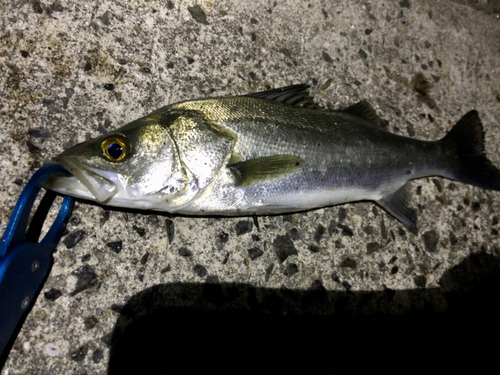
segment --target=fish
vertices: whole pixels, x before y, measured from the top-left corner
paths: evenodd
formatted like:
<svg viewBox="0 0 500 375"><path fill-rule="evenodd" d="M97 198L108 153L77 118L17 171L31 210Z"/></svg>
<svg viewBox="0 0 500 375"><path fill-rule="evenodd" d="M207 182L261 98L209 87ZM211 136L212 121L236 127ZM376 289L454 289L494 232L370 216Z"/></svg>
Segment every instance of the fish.
<svg viewBox="0 0 500 375"><path fill-rule="evenodd" d="M106 134L71 147L52 159L70 172L72 176L53 176L44 187L60 193L110 206L191 215L210 215L236 216L282 214L360 201L373 201L409 228L417 225L416 211L411 208L410 180L431 176L439 176L489 190L500 190L500 172L485 155L483 126L476 109L466 113L444 137L435 141L419 140L388 132L386 124L367 101L361 101L341 110L329 110L316 104L306 83L246 95L206 98L183 101L168 105Z"/></svg>

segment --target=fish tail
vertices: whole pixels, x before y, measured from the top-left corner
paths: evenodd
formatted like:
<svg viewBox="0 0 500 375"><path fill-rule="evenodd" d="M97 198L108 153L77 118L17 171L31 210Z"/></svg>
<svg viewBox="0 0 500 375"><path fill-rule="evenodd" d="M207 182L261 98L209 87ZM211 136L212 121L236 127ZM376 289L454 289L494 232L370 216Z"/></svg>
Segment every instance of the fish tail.
<svg viewBox="0 0 500 375"><path fill-rule="evenodd" d="M473 110L463 116L457 123L441 141L448 144L455 149L452 172L451 178L464 183L490 190L500 190L500 171L487 158L485 154L484 140L485 136L482 124L477 111Z"/></svg>

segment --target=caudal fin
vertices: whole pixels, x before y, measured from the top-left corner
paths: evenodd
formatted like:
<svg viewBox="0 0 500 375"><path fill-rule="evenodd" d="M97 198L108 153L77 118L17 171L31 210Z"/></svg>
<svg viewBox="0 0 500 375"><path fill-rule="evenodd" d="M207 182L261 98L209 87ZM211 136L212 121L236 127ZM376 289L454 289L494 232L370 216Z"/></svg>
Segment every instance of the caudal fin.
<svg viewBox="0 0 500 375"><path fill-rule="evenodd" d="M473 110L464 115L450 131L441 141L453 145L456 151L454 165L452 178L464 183L490 190L500 190L500 172L487 158L485 154L484 141L484 133L481 121L477 111Z"/></svg>

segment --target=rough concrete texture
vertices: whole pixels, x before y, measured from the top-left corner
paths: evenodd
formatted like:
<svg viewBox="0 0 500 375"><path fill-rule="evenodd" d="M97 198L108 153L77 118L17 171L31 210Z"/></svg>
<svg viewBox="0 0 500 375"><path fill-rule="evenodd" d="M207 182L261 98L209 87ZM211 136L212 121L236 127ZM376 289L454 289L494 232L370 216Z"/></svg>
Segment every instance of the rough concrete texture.
<svg viewBox="0 0 500 375"><path fill-rule="evenodd" d="M24 184L40 165L69 146L111 130L172 102L200 97L241 94L299 83L309 83L318 102L338 109L366 98L388 123L390 132L426 140L440 139L465 112L477 108L485 127L487 156L500 167L500 20L489 2L411 1L224 1L124 1L20 0L0 2L0 223L3 231ZM499 222L500 194L436 177L412 182L413 200L419 219L418 231L410 231L372 203L346 204L283 217L235 218L188 218L112 210L78 201L66 234L54 254L54 266L6 361L3 374L118 373L113 356L134 319L173 307L217 312L225 306L266 314L395 314L461 311L460 297L482 286L486 277L499 269ZM346 292L344 280L350 284L352 293ZM297 234L316 252L310 251ZM288 233L278 218L293 232Z"/></svg>

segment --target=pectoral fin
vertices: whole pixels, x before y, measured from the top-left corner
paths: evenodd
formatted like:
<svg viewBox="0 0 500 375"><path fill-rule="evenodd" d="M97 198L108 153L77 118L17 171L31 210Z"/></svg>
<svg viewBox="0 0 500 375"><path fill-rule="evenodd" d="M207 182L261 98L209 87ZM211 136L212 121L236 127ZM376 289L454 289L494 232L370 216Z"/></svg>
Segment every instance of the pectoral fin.
<svg viewBox="0 0 500 375"><path fill-rule="evenodd" d="M305 160L293 155L276 155L274 156L264 157L252 159L231 164L228 167L234 175L236 182L236 186L247 186L259 182L285 176L302 168Z"/></svg>
<svg viewBox="0 0 500 375"><path fill-rule="evenodd" d="M410 195L408 191L408 182L399 189L392 193L377 201L377 203L397 219L406 225L410 227L416 227L417 222L417 218L415 210L411 209L409 206L411 199Z"/></svg>

